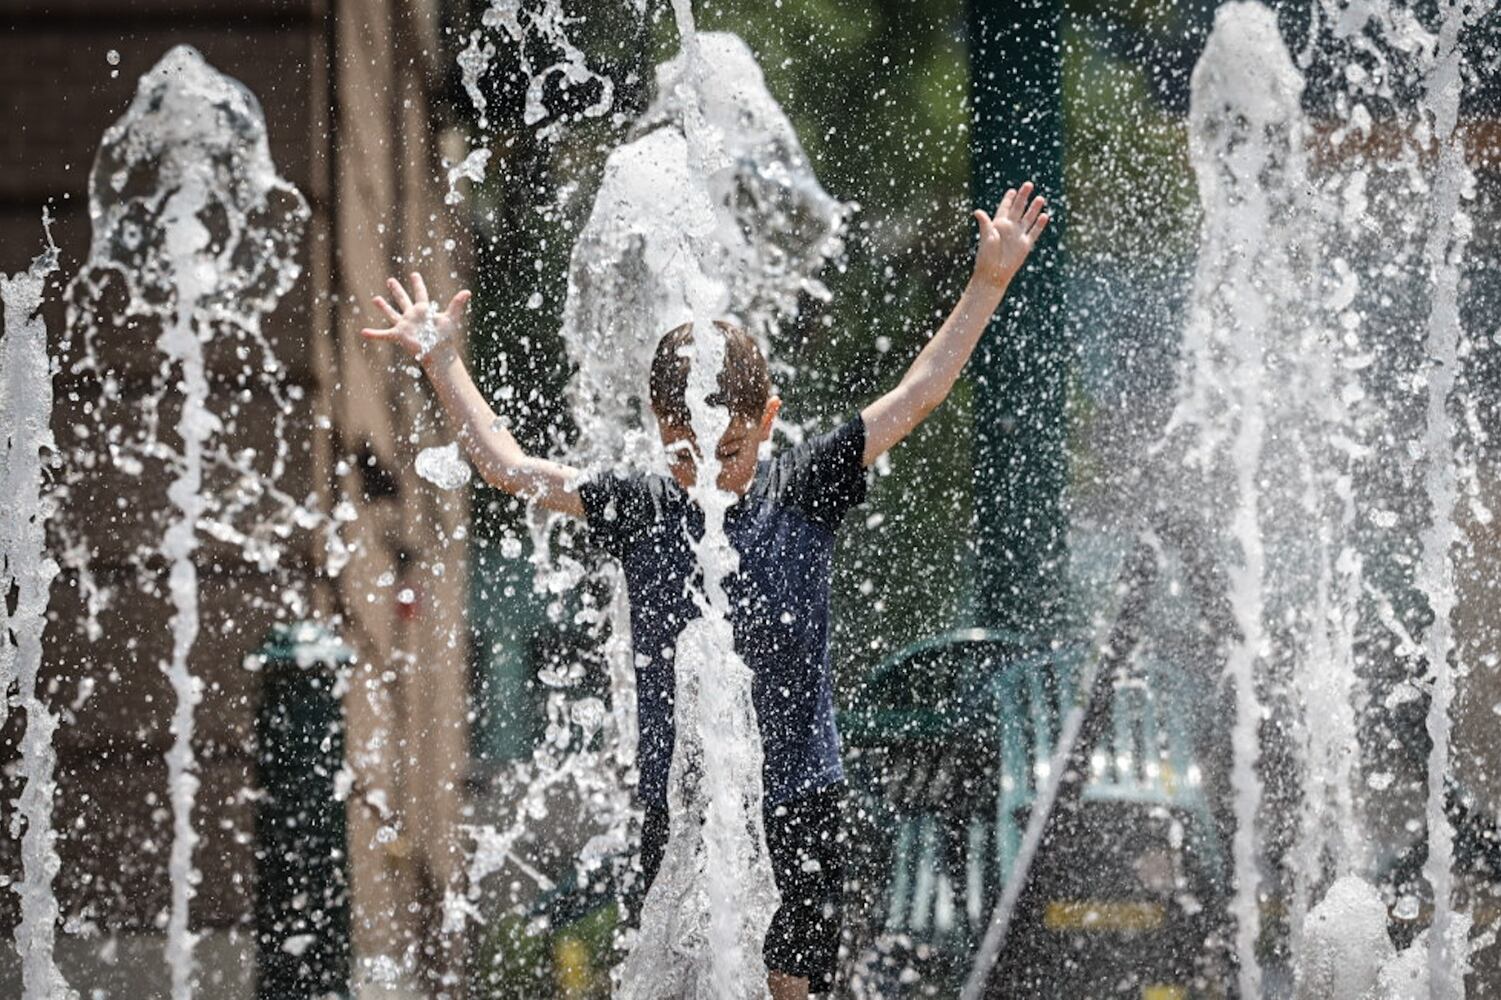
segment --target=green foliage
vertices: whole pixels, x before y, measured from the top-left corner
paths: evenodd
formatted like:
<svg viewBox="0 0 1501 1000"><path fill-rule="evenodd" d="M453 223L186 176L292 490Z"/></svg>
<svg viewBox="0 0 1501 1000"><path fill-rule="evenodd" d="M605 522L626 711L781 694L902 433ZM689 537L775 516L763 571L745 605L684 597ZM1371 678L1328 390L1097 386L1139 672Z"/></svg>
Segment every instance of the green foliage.
<svg viewBox="0 0 1501 1000"><path fill-rule="evenodd" d="M476 996L492 1000L516 1000L547 995L551 988L551 951L547 934L529 932L525 918L508 916L493 919L483 937L475 936L478 943L476 959L472 965L471 983Z"/></svg>

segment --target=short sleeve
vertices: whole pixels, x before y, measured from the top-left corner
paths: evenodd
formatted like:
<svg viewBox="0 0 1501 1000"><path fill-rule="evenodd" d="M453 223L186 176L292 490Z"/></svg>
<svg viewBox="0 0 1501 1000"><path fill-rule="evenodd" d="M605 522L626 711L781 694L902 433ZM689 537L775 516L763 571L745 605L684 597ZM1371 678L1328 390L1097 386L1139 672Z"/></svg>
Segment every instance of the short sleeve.
<svg viewBox="0 0 1501 1000"><path fill-rule="evenodd" d="M578 490L591 540L616 558L622 558L653 524L657 507L647 478L641 475L604 472L592 476L580 483Z"/></svg>
<svg viewBox="0 0 1501 1000"><path fill-rule="evenodd" d="M813 521L831 530L837 527L849 510L866 500L867 480L864 466L865 428L861 417L857 415L832 431L808 440L787 452L780 479L781 501L802 511Z"/></svg>

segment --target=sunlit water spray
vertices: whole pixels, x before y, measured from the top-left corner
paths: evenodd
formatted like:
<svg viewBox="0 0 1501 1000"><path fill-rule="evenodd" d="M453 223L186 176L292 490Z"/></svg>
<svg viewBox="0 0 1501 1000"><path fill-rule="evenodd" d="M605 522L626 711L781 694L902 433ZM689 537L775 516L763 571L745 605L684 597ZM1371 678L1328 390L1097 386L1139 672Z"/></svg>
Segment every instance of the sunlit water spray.
<svg viewBox="0 0 1501 1000"><path fill-rule="evenodd" d="M1181 455L1208 475L1206 514L1230 541L1230 589L1236 629L1226 660L1238 702L1233 744L1235 920L1241 996L1263 995L1256 955L1261 897L1276 811L1295 803L1267 797L1260 778L1261 718L1292 712L1300 814L1285 842L1292 955L1299 998L1363 995L1407 1000L1461 997L1468 958L1469 920L1453 912L1453 836L1443 804L1451 774L1448 749L1455 674L1453 633L1456 484L1468 473L1456 460L1456 384L1464 340L1458 307L1459 279L1468 233L1462 197L1471 180L1456 131L1462 80L1458 34L1491 6L1446 5L1433 35L1407 9L1387 4L1320 6L1309 46L1338 42L1350 54L1335 126L1318 133L1302 109L1303 81L1280 38L1274 13L1257 3L1222 6L1193 80L1189 143L1205 214L1191 314L1184 338L1184 389L1168 433L1187 432ZM1433 926L1407 952L1395 953L1385 935L1387 902L1369 885L1373 852L1359 793L1356 643L1365 609L1381 620L1399 657L1418 651L1392 607L1396 599L1368 579L1361 521L1389 528L1420 506L1428 510L1413 579L1435 617L1423 637L1430 678L1426 878L1435 893ZM1401 399L1399 370L1420 354L1427 425L1407 445L1422 478L1394 483L1372 472L1379 435L1390 433ZM1420 342L1403 342L1400 324L1384 329L1362 276L1379 272L1388 280L1417 272L1429 314ZM1373 105L1406 132L1399 155L1377 189L1365 155L1340 149L1373 129ZM1425 95L1421 113L1403 112L1395 91L1401 80L1416 83Z"/></svg>
<svg viewBox="0 0 1501 1000"><path fill-rule="evenodd" d="M518 73L527 80L523 121L532 127L549 116L545 93L554 80L565 90L594 87L596 98L581 112L584 117L599 117L611 111L615 86L609 76L592 70L585 55L569 36L568 21L560 0L544 0L536 5L513 0L491 0L481 15L481 28L472 31L457 59L461 82L475 110L483 140L489 138L492 125L483 84L501 47L509 48L515 55ZM457 163L448 167L446 204L454 205L462 202L461 179L476 184L483 182L493 150L477 144ZM565 126L561 118L538 131L543 139L556 137ZM543 66L534 61L534 52L540 48L556 52L556 60ZM646 0L632 0L638 15L644 14Z"/></svg>
<svg viewBox="0 0 1501 1000"><path fill-rule="evenodd" d="M309 213L298 191L275 173L259 103L242 85L212 69L195 50L182 45L168 53L140 82L130 109L104 136L90 179L91 248L89 258L69 288L70 328L80 338L73 372L100 380L99 425L83 430L73 481L82 481L105 447L116 469L135 476L157 462L171 478L159 553L169 563L167 587L173 609L171 655L163 665L176 697L167 762L174 831L168 865L172 888L166 947L174 999L192 995L195 935L189 929L190 906L199 876L192 860L197 839L192 816L198 783L193 745L195 713L203 688L188 663L199 630L198 573L194 558L203 532L240 546L246 559L269 571L279 559L291 527L334 527L334 522L276 489L288 457L281 427L296 391L283 389L284 370L260 326L300 272L293 258ZM267 389L275 408L276 435L269 454L213 447L216 438L231 439L248 419L238 400ZM140 403L126 395L117 366L134 352L124 344L144 331L154 333L160 357L154 390ZM159 416L168 405L178 407L174 444L160 438ZM345 556L335 534L328 535L329 568L336 572ZM206 480L227 475L234 489L215 494ZM212 351L222 367L228 355L242 361L237 370L214 369ZM235 392L214 389L221 376Z"/></svg>
<svg viewBox="0 0 1501 1000"><path fill-rule="evenodd" d="M1303 134L1299 102L1303 83L1281 43L1273 13L1258 4L1229 4L1222 8L1192 80L1189 146L1205 216L1190 317L1184 335L1185 376L1183 398L1165 433L1191 435L1183 460L1206 477L1231 515L1222 528L1236 551L1228 577L1237 636L1232 640L1225 669L1237 702L1231 738L1235 828L1233 843L1235 945L1242 997L1260 996L1261 972L1255 953L1260 930L1260 872L1256 831L1261 798L1259 734L1263 708L1267 555L1263 535L1263 468L1269 426L1278 417L1268 400L1276 349L1288 340L1284 324L1296 293L1290 233L1274 220L1289 217L1289 194L1301 191Z"/></svg>
<svg viewBox="0 0 1501 1000"><path fill-rule="evenodd" d="M727 317L743 322L766 347L777 325L795 312L799 293L823 294L814 276L839 247L837 237L846 209L823 192L809 169L790 124L770 96L747 47L732 35L697 35L687 4L674 5L683 51L658 71L658 98L636 128L642 135L612 156L592 217L575 253L563 334L580 366L572 391L584 443L596 461L632 452L658 465L654 427L631 431L630 400L644 398L644 378L659 336L678 322L692 321L697 329L688 396L698 441L717 441L728 415L703 403L717 382L723 344L712 333L712 321ZM643 907L639 939L623 971L624 995L640 997L747 997L764 995L766 971L760 948L777 901L762 829L761 751L751 698L751 672L735 652L723 582L736 567L736 555L724 533L724 514L733 498L716 489L717 463L709 446L691 494L705 514L704 535L694 546L705 576L696 600L703 616L684 629L676 659L676 735L669 798L672 819L662 868ZM622 298L645 308L618 310Z"/></svg>
<svg viewBox="0 0 1501 1000"><path fill-rule="evenodd" d="M1427 88L1428 132L1443 149L1428 207L1434 224L1423 246L1434 284L1429 320L1425 492L1431 511L1420 578L1437 621L1425 636L1434 692L1429 714L1428 823L1436 921L1423 949L1392 957L1356 934L1330 939L1336 924L1368 930L1377 901L1360 879L1361 851L1332 845L1357 820L1351 759L1339 747L1355 731L1351 610L1367 587L1347 538L1360 507L1346 466L1362 458L1359 445L1333 440L1333 463L1317 432L1344 427L1349 417L1324 403L1353 385L1307 335L1346 315L1337 221L1290 239L1285 197L1308 181L1299 79L1264 8L1229 4L1195 78L1194 148L1207 224L1185 353L1190 377L1176 424L1193 440L1186 450L1227 502L1226 540L1240 562L1231 577L1237 628L1229 668L1239 701L1235 737L1238 952L1244 996L1256 995L1258 698L1268 650L1287 642L1299 654L1293 679L1309 712L1330 713L1331 729L1306 732L1307 781L1300 891L1310 898L1326 881L1315 869L1330 855L1338 880L1304 921L1311 954L1362 954L1389 984L1403 962L1423 961L1426 997L1458 996L1466 921L1449 906L1452 847L1442 804L1448 757L1456 481L1451 403L1462 336L1458 313L1459 268L1468 235L1460 208L1468 176L1454 138L1459 92L1456 38L1463 22L1492 8L1448 6L1437 38L1412 50ZM89 263L70 291L70 327L82 340L72 373L98 376L102 405L82 450L136 476L154 463L172 478L160 545L140 554L168 556L174 649L166 668L178 698L172 755L173 905L168 926L175 996L192 985L192 711L199 685L186 666L197 628L195 555L203 534L236 545L258 566L276 565L290 527L328 529L330 569L338 568L337 523L275 487L286 459L282 439L260 454L215 447L245 416L215 390L215 350L230 344L249 362L230 381L275 387L281 367L258 325L297 274L291 259L307 210L271 165L258 109L249 95L181 48L145 77L133 108L107 136L91 183L95 238ZM609 164L593 212L573 256L564 335L579 372L570 392L581 433L569 458L588 467L622 462L661 469L654 429L635 422L656 337L678 322L737 317L765 342L837 246L844 208L822 192L743 43L729 36L696 35L686 4L677 5L684 54L660 70L659 98ZM711 457L694 492L709 525L697 548L705 572L698 620L683 636L679 669L679 758L674 763L674 836L624 984L637 995L757 996L765 973L757 964L769 873L756 834L760 764L746 670L734 654L721 583L733 569ZM528 795L564 781L613 793L589 801L601 829L619 830L629 806L618 785L633 756L632 694L623 604L618 595L598 621L610 633L611 707L572 694L564 676L550 712L575 734L605 733L607 750L539 757L527 773ZM40 853L28 854L21 934L28 937L28 986L50 982L49 770L45 709L32 716L24 691L41 582L13 615L20 644L0 664L19 681L29 722L22 777L40 796L22 802ZM105 316L126 317L156 335L162 363L144 405L129 397L107 358L133 330L100 329ZM14 464L20 496L39 496L34 515L6 520L7 573L50 571L36 535L47 505L34 488L42 468ZM1316 555L1295 578L1283 557L1288 542L1268 520L1290 494L1313 517ZM1287 641L1265 625L1288 593L1309 594L1315 611L1307 632ZM6 351L19 350L35 306L12 318L33 287L18 277L6 283ZM580 582L579 566L541 546L542 585L553 593ZM690 403L700 403L719 368L712 337L699 337ZM418 471L458 487L468 470L436 451ZM183 407L165 443L156 422L181 382ZM5 411L44 413L38 394L15 387ZM715 440L722 414L697 406L699 440ZM502 835L493 866L523 862ZM486 161L477 156L450 179L482 178ZM1335 292L1310 297L1309 267ZM211 486L215 478L242 486L231 499ZM1301 668L1330 663L1326 685ZM273 387L279 420L292 396ZM1329 195L1329 218L1349 207Z"/></svg>
<svg viewBox="0 0 1501 1000"><path fill-rule="evenodd" d="M1259 774L1262 715L1294 703L1302 787L1291 855L1293 943L1315 959L1341 947L1327 930L1374 899L1361 878L1371 860L1356 793L1356 637L1362 605L1373 591L1354 538L1372 500L1359 494L1368 412L1360 372L1374 363L1357 305L1368 224L1366 177L1359 171L1321 175L1309 150L1320 142L1302 110L1303 80L1279 36L1274 15L1257 4L1226 4L1195 77L1191 144L1206 219L1193 308L1185 338L1185 393L1170 433L1186 441L1176 453L1203 472L1233 568L1229 576L1236 634L1229 644L1228 674L1238 700L1233 736L1236 955L1243 996L1262 989L1256 954L1264 873L1262 817L1288 803L1267 801ZM578 370L569 392L580 433L567 458L583 466L625 463L661 470L654 431L635 422L656 337L679 322L735 316L765 341L778 315L802 291L820 292L810 279L830 253L843 209L818 189L790 130L739 41L693 33L689 8L676 5L684 53L659 71L658 99L609 162L589 221L574 250L563 336ZM538 758L526 773L531 797L565 781L600 789L633 763L632 689L623 602L617 599L598 619L609 623L613 713L604 728L615 751ZM727 920L696 925L689 907L648 912L624 982L641 995L673 995L674 986L643 987L647 955L665 953L646 934L722 935L718 966L680 965L665 982L731 989L724 970L742 969L737 989L760 989L736 941L759 941ZM703 877L690 834L675 845L682 864L664 866L661 884L675 879L705 900L732 890ZM543 588L558 594L583 580L578 564L547 551L547 525L535 534ZM481 839L472 878L515 863L520 826ZM704 721L724 707L707 704L690 664L680 664L679 722ZM684 636L684 651L715 648L712 588L705 588L706 617ZM1392 17L1394 48L1420 61L1424 50L1411 18ZM460 61L474 85L492 56L477 35ZM690 726L679 729L679 750L708 768L714 745L696 746ZM1370 114L1358 103L1341 105L1350 133L1370 128ZM1362 15L1329 7L1331 30L1349 35ZM1371 975L1396 976L1397 960L1372 952ZM674 815L690 814L694 799L674 782ZM564 682L549 718L568 720L570 700ZM603 828L615 826L623 799L596 813ZM769 186L775 197L735 197L749 185ZM789 201L815 211L756 214ZM707 533L700 550L712 562L713 540ZM475 160L452 176L474 178Z"/></svg>
<svg viewBox="0 0 1501 1000"><path fill-rule="evenodd" d="M738 558L725 533L725 514L735 498L716 487L719 465L713 447L729 424L729 413L706 402L716 389L725 347L711 325L729 304L727 275L715 258L726 252L709 182L730 166L718 132L711 132L701 97L708 70L687 2L673 5L683 43L680 56L659 79L659 86L679 105L688 171L702 194L690 200L696 210L678 237L683 256L696 263L698 275L686 275L674 291L696 329L686 398L700 450L690 495L704 514L703 535L693 545L703 578L693 595L702 617L688 623L680 635L675 658L675 735L668 794L670 825L662 865L642 907L640 935L623 970L623 996L630 998L754 998L766 995L763 939L779 901L762 824L762 751L751 694L752 672L736 652L725 581L738 568Z"/></svg>

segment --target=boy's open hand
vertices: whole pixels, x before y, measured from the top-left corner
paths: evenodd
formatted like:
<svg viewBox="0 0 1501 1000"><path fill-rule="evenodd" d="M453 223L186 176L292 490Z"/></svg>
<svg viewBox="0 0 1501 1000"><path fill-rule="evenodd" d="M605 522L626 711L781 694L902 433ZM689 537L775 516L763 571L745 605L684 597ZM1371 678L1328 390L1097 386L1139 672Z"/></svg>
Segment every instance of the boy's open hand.
<svg viewBox="0 0 1501 1000"><path fill-rule="evenodd" d="M410 274L411 296L396 278L390 278L387 282L395 307L382 296L374 296L373 303L393 325L384 329L366 328L359 331L365 339L397 342L415 359L422 360L439 345L451 341L459 326L464 308L472 293L462 289L452 298L446 310L439 311L431 305L424 280L418 272Z"/></svg>
<svg viewBox="0 0 1501 1000"><path fill-rule="evenodd" d="M1050 218L1044 211L1046 200L1041 197L1031 198L1034 186L1029 180L1018 189L1007 190L993 217L980 210L973 212L979 226L979 241L972 281L1002 293L1026 259Z"/></svg>

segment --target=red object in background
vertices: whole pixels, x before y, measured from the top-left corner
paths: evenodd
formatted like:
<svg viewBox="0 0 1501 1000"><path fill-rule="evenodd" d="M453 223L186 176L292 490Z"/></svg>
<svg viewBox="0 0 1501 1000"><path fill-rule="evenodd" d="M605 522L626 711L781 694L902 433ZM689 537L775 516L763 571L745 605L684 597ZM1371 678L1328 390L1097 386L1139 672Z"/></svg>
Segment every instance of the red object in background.
<svg viewBox="0 0 1501 1000"><path fill-rule="evenodd" d="M418 619L421 615L423 602L421 588L414 585L408 584L397 590L396 597L396 615L398 620L410 622Z"/></svg>

